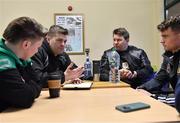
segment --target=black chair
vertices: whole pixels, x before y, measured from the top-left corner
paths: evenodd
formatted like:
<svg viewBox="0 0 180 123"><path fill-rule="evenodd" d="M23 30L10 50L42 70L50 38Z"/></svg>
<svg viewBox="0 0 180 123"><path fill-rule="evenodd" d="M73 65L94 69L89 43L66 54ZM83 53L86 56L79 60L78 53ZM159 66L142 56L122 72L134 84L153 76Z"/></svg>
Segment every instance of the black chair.
<svg viewBox="0 0 180 123"><path fill-rule="evenodd" d="M100 60L93 60L93 75L96 74L100 74Z"/></svg>

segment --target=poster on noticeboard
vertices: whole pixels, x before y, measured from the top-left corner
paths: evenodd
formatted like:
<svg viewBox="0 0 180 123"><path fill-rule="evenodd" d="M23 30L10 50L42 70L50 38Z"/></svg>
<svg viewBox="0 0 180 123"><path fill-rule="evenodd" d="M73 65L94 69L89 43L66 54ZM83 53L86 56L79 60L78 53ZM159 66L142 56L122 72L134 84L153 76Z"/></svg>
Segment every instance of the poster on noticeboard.
<svg viewBox="0 0 180 123"><path fill-rule="evenodd" d="M55 24L63 27L64 28L68 29L68 36L65 48L65 52L69 54L76 54L76 55L80 54L84 54L84 19L83 14L70 14L60 13L56 13L58 14L54 14L55 22Z"/></svg>

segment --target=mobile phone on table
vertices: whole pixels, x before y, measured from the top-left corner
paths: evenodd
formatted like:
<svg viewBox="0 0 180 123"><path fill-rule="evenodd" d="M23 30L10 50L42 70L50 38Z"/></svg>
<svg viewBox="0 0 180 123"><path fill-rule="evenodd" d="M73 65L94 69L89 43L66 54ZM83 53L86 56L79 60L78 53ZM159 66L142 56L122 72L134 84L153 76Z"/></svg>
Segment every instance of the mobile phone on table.
<svg viewBox="0 0 180 123"><path fill-rule="evenodd" d="M137 103L131 103L127 104L119 105L116 106L115 109L123 112L129 112L138 110L150 108L150 105L145 103L139 102L135 102Z"/></svg>

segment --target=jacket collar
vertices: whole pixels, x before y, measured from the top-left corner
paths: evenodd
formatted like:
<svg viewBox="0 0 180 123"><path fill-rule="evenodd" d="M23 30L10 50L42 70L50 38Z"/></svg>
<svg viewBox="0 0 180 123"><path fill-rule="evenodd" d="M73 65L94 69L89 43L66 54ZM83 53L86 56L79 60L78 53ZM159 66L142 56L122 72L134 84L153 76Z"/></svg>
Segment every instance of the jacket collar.
<svg viewBox="0 0 180 123"><path fill-rule="evenodd" d="M169 51L164 51L166 52L162 55L165 57L173 58L171 57L175 56L180 55L180 50L176 51L178 52L173 53Z"/></svg>
<svg viewBox="0 0 180 123"><path fill-rule="evenodd" d="M124 53L129 51L130 47L129 45L126 50L123 51L115 50L119 53ZM111 48L112 49L115 47Z"/></svg>

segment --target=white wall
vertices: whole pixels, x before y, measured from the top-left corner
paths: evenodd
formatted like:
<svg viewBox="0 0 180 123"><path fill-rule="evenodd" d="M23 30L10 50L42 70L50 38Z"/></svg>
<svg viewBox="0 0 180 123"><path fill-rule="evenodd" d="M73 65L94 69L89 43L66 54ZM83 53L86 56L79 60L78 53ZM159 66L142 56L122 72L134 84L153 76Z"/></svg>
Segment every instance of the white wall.
<svg viewBox="0 0 180 123"><path fill-rule="evenodd" d="M155 50L157 51L153 52L157 54L157 63L155 63L159 66L157 67L160 67L160 65L162 62L163 57L162 56L163 51L164 53L164 49L163 47L160 43L161 38L159 37L161 37L159 31L157 29L157 25L161 23L164 19L164 8L163 1L161 0L157 0L155 4L154 2L154 10L153 8L154 12L154 23L155 27L154 25L155 29L154 27L153 31L154 29L153 33L154 31L153 37L154 37L153 41L154 40L156 44Z"/></svg>
<svg viewBox="0 0 180 123"><path fill-rule="evenodd" d="M85 47L91 48L90 55L91 59L100 59L104 51L112 46L112 33L113 29L120 27L125 27L130 33L130 43L144 49L147 53L152 63L159 65L160 61L160 55L162 51L159 43L159 34L156 27L161 21L163 17L163 0L0 0L0 25L1 30L0 31L1 35L7 25L11 20L20 16L29 16L36 19L38 22L42 23L45 27L49 27L54 24L54 13L83 13L85 17ZM85 59L85 55L71 55L72 60L79 65L83 63ZM73 6L73 11L69 12L66 7L70 5Z"/></svg>

